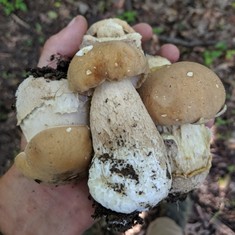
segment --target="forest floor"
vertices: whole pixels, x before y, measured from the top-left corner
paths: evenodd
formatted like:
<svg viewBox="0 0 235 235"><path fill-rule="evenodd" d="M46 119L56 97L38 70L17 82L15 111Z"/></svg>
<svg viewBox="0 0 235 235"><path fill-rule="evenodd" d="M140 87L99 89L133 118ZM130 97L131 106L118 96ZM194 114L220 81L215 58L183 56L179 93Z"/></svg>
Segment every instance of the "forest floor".
<svg viewBox="0 0 235 235"><path fill-rule="evenodd" d="M192 193L193 209L186 227L186 235L205 235L209 234L222 235L235 234L235 26L235 0L198 0L168 0L164 1L150 0L141 1L129 0L90 1L56 0L44 1L40 0L36 1L22 0L16 7L13 3L13 7L0 5L0 88L0 176L11 166L14 157L19 151L20 131L16 124L16 114L13 107L15 102L15 92L17 87L26 75L25 69L35 67L45 40L51 35L57 32L67 24L76 14L83 14L87 19L89 24L105 18L118 17L127 21L132 25L139 22L147 22L153 27L154 37L145 47L146 52L152 54L156 53L160 45L167 43L173 43L178 46L181 52L181 60L195 61L206 65L219 75L226 89L226 95L227 112L215 120L213 143L211 147L213 158L211 171L203 185Z"/></svg>

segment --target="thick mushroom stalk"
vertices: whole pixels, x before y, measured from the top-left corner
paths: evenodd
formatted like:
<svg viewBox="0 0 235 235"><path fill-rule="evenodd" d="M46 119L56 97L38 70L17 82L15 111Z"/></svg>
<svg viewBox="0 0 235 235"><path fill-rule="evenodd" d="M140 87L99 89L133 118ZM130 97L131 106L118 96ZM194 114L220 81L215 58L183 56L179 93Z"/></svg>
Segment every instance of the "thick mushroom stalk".
<svg viewBox="0 0 235 235"><path fill-rule="evenodd" d="M88 184L91 194L94 199L105 207L117 212L128 213L136 211L143 211L149 209L157 204L168 195L169 189L171 185L171 176L164 144L153 122L147 112L138 94L130 81L126 80L115 82L105 82L97 87L94 92L91 103L90 124L93 142L94 155L89 172L89 177Z"/></svg>
<svg viewBox="0 0 235 235"><path fill-rule="evenodd" d="M185 124L178 126L158 126L159 131L164 140L164 142L167 148L168 157L169 157L172 170L172 186L170 192L171 195L185 194L198 187L204 181L208 174L211 166L211 158L210 148L211 132L209 128L204 125L199 125Z"/></svg>

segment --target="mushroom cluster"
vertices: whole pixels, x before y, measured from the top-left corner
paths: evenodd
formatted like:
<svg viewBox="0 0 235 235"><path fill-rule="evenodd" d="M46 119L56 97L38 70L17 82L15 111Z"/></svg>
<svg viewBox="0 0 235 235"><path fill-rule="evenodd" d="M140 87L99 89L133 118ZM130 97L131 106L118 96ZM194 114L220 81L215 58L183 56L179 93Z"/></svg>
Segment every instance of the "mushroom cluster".
<svg viewBox="0 0 235 235"><path fill-rule="evenodd" d="M210 142L210 130L206 127L205 122L220 114L225 102L225 91L220 79L210 70L204 66L191 62L180 62L172 64L165 58L149 56L144 53L141 46L141 35L137 33L124 21L117 19L106 19L98 22L91 26L84 37L80 49L71 60L67 74L67 79L53 80L42 77L36 78L32 76L28 77L18 88L16 105L18 122L28 142L25 150L17 156L15 160L16 164L26 176L41 181L49 183L63 183L75 178L83 177L88 172L88 186L92 197L98 205L111 212L126 215L134 214L151 209L164 199L181 194L187 193L201 184L207 175L211 165ZM127 229L133 225L123 220L112 224L123 226L122 231ZM34 94L33 99L28 97Z"/></svg>

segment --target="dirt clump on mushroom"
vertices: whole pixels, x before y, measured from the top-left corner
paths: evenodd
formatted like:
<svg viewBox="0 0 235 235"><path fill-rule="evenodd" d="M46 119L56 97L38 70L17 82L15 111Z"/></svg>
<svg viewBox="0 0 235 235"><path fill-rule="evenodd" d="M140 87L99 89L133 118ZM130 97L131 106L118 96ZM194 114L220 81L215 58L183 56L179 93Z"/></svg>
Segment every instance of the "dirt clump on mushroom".
<svg viewBox="0 0 235 235"><path fill-rule="evenodd" d="M59 80L63 78L67 78L67 73L69 65L71 61L71 59L63 56L61 55L51 55L50 60L51 63L55 63L56 64L56 68L55 68L48 66L39 67L33 68L27 68L26 71L28 76L31 75L36 78L38 77L42 77L54 80Z"/></svg>

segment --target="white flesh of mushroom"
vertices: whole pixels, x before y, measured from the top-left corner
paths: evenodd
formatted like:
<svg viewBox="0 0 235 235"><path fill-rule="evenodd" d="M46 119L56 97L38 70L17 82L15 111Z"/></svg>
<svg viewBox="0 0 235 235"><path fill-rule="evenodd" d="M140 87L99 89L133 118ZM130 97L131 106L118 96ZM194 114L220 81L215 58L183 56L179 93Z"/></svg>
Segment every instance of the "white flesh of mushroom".
<svg viewBox="0 0 235 235"><path fill-rule="evenodd" d="M35 135L41 131L51 127L67 125L88 125L89 103L88 97L69 91L67 79L53 80L46 79L42 77L38 78L34 78L33 76L30 76L22 82L18 88L16 95L17 99L16 104L18 124L21 128L28 142L34 135Z"/></svg>
<svg viewBox="0 0 235 235"><path fill-rule="evenodd" d="M170 159L172 171L172 188L170 193L186 193L192 190L200 185L205 179L209 172L211 164L210 142L211 138L211 130L204 125L200 125L184 124L185 125L163 127L157 126L163 138L167 148L168 155Z"/></svg>
<svg viewBox="0 0 235 235"><path fill-rule="evenodd" d="M167 196L171 185L170 169L166 155L166 150L162 139L154 124L146 110L137 92L130 81L126 79L118 82L105 82L96 88L93 95L91 103L90 124L93 142L94 153L95 152L89 172L89 177L88 184L92 197L103 206L117 212L126 213L130 213L136 211L144 211L154 206Z"/></svg>

